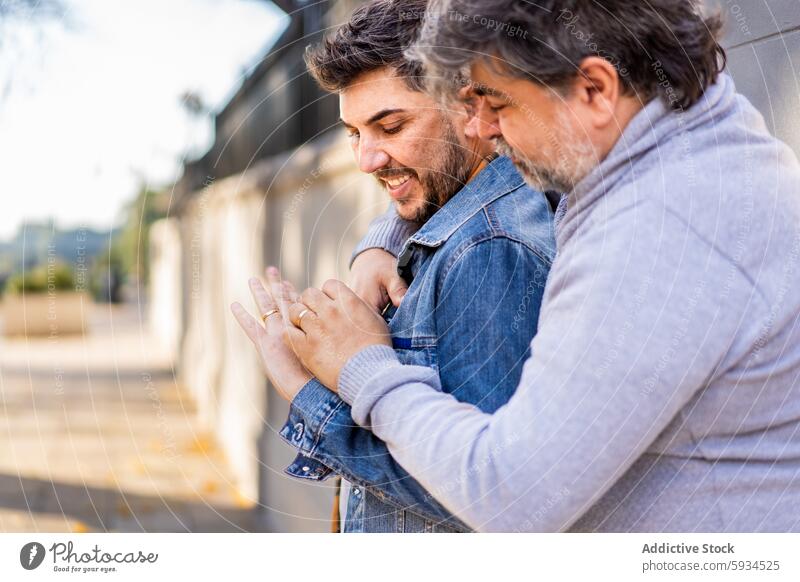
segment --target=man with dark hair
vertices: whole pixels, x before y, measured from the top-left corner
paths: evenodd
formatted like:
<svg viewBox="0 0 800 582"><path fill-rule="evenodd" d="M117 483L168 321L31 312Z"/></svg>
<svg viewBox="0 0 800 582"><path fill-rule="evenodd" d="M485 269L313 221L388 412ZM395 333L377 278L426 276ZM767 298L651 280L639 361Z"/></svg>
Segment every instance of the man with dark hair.
<svg viewBox="0 0 800 582"><path fill-rule="evenodd" d="M398 267L409 287L398 310L389 303L389 293L379 306L387 316L394 353L404 363L425 366L446 391L467 407L492 413L507 402L519 380L533 334L546 278L555 250L552 229L552 211L544 195L527 187L509 159L495 155L491 142L478 139L462 105L447 110L423 91L422 67L405 56L419 29L426 2L419 0L373 0L356 9L349 21L305 55L309 70L323 87L339 95L341 119L361 171L372 174L395 202L393 212L402 228L389 241L388 250L400 257ZM300 479L321 480L334 473L344 476L344 532L388 532L466 531L465 525L449 513L393 460L382 441L368 430L353 424L349 406L308 374L280 339L283 328L280 301L284 298L275 270L268 272L272 296L256 280L250 283L264 323L263 327L236 304L233 312L258 348L271 381L291 403L290 417L280 434L300 452L287 471ZM510 327L510 322L522 309L527 317ZM331 343L324 348L335 354L338 346ZM302 314L308 324L313 314ZM374 310L370 315L384 323Z"/></svg>
<svg viewBox="0 0 800 582"><path fill-rule="evenodd" d="M428 78L445 83L468 67L476 90L480 134L510 156L533 187L565 191L555 217L558 250L543 299L539 328L514 398L494 414L460 406L425 369L403 364L389 348L385 328L347 287L337 281L304 293L289 314L296 328L286 338L308 369L352 406L353 419L385 441L396 460L445 506L473 528L488 531L800 531L800 479L800 279L800 168L795 154L769 134L762 118L722 71L725 57L717 41L719 19L703 17L698 3L688 0L553 1L452 0L432 2L415 54L424 61ZM320 348L321 337L338 345L335 356ZM392 218L372 238L391 235ZM316 317L297 317L306 309Z"/></svg>

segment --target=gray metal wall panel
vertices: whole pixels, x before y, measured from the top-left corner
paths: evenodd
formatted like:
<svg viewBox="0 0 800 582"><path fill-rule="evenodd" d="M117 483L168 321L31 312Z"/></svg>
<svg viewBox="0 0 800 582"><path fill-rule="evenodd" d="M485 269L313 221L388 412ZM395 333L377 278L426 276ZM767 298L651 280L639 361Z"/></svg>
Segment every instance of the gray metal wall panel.
<svg viewBox="0 0 800 582"><path fill-rule="evenodd" d="M729 51L729 71L735 80L738 91L747 97L759 110L764 116L769 128L777 137L790 145L800 157L800 30L773 37L763 41L747 44Z"/></svg>
<svg viewBox="0 0 800 582"><path fill-rule="evenodd" d="M800 0L709 0L708 4L722 9L727 19L726 33L723 44L727 47L732 47L736 46L800 27Z"/></svg>

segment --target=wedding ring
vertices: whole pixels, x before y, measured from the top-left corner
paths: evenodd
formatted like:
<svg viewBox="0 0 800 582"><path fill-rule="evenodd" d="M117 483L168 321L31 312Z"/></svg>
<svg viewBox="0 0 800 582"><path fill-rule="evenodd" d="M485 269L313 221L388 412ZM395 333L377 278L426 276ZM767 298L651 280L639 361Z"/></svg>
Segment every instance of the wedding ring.
<svg viewBox="0 0 800 582"><path fill-rule="evenodd" d="M266 319L271 316L277 313L280 313L280 310L276 308L270 310L266 313L261 316L262 322L266 323Z"/></svg>
<svg viewBox="0 0 800 582"><path fill-rule="evenodd" d="M310 309L306 308L301 311L298 317L298 327L302 327L302 318L310 312Z"/></svg>

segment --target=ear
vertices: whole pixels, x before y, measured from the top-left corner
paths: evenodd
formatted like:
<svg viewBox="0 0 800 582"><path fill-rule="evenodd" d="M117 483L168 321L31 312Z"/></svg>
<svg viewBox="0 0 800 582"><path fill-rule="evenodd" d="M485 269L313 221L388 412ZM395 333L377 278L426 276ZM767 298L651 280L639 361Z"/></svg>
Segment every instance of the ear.
<svg viewBox="0 0 800 582"><path fill-rule="evenodd" d="M458 91L454 105L463 109L464 115L464 134L468 140L473 140L478 139L476 124L476 111L475 107L478 99L471 85L462 88Z"/></svg>
<svg viewBox="0 0 800 582"><path fill-rule="evenodd" d="M573 89L574 96L588 109L594 129L604 129L610 124L615 124L615 113L621 94L621 84L617 70L608 60L597 56L584 58L579 67L579 74L574 82Z"/></svg>

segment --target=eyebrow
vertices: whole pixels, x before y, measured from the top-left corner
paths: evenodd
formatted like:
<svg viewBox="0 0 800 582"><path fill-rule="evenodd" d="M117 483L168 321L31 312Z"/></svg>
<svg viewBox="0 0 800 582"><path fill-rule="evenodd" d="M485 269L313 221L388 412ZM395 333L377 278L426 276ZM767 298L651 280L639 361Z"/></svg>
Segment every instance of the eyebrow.
<svg viewBox="0 0 800 582"><path fill-rule="evenodd" d="M396 108L394 109L385 109L378 112L372 116L368 119L365 125L369 125L373 124L390 115L397 113L403 113L407 110L400 108ZM342 119L340 117L340 121L346 128L352 128L352 126Z"/></svg>
<svg viewBox="0 0 800 582"><path fill-rule="evenodd" d="M511 97L507 94L499 90L490 87L480 86L473 89L474 93L478 96L488 96L500 99L511 102Z"/></svg>

